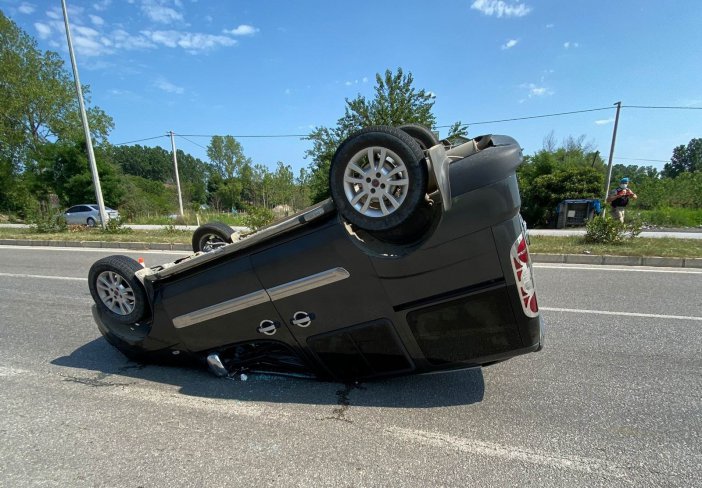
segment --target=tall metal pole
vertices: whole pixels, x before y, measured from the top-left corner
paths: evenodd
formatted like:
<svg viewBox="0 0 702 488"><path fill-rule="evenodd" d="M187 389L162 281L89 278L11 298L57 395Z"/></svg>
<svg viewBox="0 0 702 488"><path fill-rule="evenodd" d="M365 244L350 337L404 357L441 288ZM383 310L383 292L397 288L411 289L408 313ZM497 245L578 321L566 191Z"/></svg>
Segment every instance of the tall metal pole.
<svg viewBox="0 0 702 488"><path fill-rule="evenodd" d="M184 213L183 210L182 198L181 189L179 178L178 164L177 163L176 149L173 131L169 131L171 141L173 158L175 174L178 195L180 215L182 217Z"/></svg>
<svg viewBox="0 0 702 488"><path fill-rule="evenodd" d="M617 107L611 145L611 147L608 162L608 171L606 183L606 189L604 197L605 203L609 194L610 188L610 183L612 172L613 154L614 154L618 123L621 107L621 101L614 103ZM602 212L602 215L604 218L607 206L605 205Z"/></svg>
<svg viewBox="0 0 702 488"><path fill-rule="evenodd" d="M107 219L97 167L94 154L89 126L85 109L83 95L73 48L69 25L66 1L62 0L62 6L68 47L78 99L81 117L86 143L95 192L100 214L101 225L103 229L106 227Z"/></svg>

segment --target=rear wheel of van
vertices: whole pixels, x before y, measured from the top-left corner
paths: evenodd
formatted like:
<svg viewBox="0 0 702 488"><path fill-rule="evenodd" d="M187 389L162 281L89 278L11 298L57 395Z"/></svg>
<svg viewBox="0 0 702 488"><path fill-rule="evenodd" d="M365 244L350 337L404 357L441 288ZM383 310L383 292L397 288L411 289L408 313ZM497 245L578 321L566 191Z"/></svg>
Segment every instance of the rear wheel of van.
<svg viewBox="0 0 702 488"><path fill-rule="evenodd" d="M333 200L343 218L363 230L382 232L393 230L401 232L403 227L411 225L412 218L425 202L427 187L427 167L423 150L417 142L403 130L385 126L375 126L357 132L345 140L338 148L332 160L330 171L330 191Z"/></svg>

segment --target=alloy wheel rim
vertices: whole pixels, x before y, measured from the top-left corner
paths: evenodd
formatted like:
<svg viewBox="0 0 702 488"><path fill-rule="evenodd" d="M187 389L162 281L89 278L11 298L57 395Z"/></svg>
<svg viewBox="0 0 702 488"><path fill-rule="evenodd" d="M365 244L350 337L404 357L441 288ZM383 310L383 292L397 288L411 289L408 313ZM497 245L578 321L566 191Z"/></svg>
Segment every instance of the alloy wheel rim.
<svg viewBox="0 0 702 488"><path fill-rule="evenodd" d="M346 166L343 177L344 191L347 201L362 215L373 218L385 217L395 212L399 209L406 198L409 187L409 178L407 168L403 160L395 153L387 148L374 146L362 150L355 154Z"/></svg>
<svg viewBox="0 0 702 488"><path fill-rule="evenodd" d="M96 283L96 288L99 296L103 304L112 312L118 315L126 316L133 312L135 308L135 298L133 290L124 277L117 273L112 271L104 271L97 276Z"/></svg>

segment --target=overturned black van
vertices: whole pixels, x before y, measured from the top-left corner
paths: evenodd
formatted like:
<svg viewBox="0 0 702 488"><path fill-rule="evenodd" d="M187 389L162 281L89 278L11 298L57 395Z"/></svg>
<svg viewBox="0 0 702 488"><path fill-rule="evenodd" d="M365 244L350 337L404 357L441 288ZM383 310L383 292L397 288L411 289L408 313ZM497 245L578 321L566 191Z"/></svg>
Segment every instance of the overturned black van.
<svg viewBox="0 0 702 488"><path fill-rule="evenodd" d="M89 285L95 304L92 311L99 329L109 342L135 361L199 362L221 376L244 371L281 373L337 380L350 380L481 366L542 349L543 327L536 297L515 170L522 161L521 149L513 138L495 135L478 137L454 148L437 140L432 132L418 125L396 128L381 126L366 128L347 138L337 150L330 168L330 199L231 244L227 232L213 245L214 226L196 234L194 253L177 261L145 268L126 256L109 256L98 261L90 268ZM197 247L206 240L206 250Z"/></svg>

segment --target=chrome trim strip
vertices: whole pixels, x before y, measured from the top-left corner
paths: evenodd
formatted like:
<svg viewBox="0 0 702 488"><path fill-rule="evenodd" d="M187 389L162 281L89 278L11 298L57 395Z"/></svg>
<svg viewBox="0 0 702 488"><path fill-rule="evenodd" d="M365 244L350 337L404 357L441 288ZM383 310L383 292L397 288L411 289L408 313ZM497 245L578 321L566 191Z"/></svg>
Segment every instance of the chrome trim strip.
<svg viewBox="0 0 702 488"><path fill-rule="evenodd" d="M175 317L173 320L174 327L179 328L183 328L191 325L209 320L270 301L270 297L265 290L259 290L252 293L226 301L195 311Z"/></svg>
<svg viewBox="0 0 702 488"><path fill-rule="evenodd" d="M276 286L266 290L270 296L271 300L275 301L297 294L312 290L350 277L350 273L342 267L338 267Z"/></svg>

